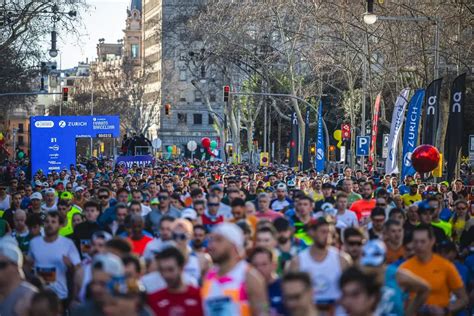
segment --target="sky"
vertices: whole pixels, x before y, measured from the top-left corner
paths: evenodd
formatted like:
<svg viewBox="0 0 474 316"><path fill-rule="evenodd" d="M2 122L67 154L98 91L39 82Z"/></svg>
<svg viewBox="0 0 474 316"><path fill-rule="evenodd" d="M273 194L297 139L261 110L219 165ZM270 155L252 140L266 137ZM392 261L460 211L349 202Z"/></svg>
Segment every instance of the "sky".
<svg viewBox="0 0 474 316"><path fill-rule="evenodd" d="M80 30L80 34L75 35L61 34L60 30L58 45L61 54L57 58L57 62L61 64L62 69L66 69L74 67L81 61L86 61L87 57L90 61L96 59L96 46L99 38L104 38L105 42L114 43L123 38L123 30L125 27L125 21L127 14L126 10L131 0L87 0L89 7L87 11L81 13L82 20Z"/></svg>

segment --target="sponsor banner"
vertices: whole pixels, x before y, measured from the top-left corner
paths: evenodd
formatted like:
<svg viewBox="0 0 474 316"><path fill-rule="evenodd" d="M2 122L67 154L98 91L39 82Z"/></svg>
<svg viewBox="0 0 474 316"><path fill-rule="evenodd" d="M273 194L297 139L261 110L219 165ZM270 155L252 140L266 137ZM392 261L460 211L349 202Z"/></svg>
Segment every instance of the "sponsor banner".
<svg viewBox="0 0 474 316"><path fill-rule="evenodd" d="M465 87L466 73L459 75L453 82L450 97L450 104L448 125L447 134L447 177L450 182L455 178L456 165L457 165L464 136L463 116L465 101L466 85Z"/></svg>
<svg viewBox="0 0 474 316"><path fill-rule="evenodd" d="M291 122L290 143L290 148L289 167L292 168L297 167L298 161L299 136L299 126L297 114L296 112L293 112L291 118Z"/></svg>
<svg viewBox="0 0 474 316"><path fill-rule="evenodd" d="M374 106L373 117L371 135L370 152L368 158L368 165L369 171L372 171L375 163L376 139L377 141L378 125L379 115L381 99L381 93L379 93L376 98Z"/></svg>
<svg viewBox="0 0 474 316"><path fill-rule="evenodd" d="M425 109L423 123L423 144L435 145L436 140L437 130L439 119L439 107L440 93L442 81L442 78L430 82L432 83L427 87L425 95L424 107Z"/></svg>
<svg viewBox="0 0 474 316"><path fill-rule="evenodd" d="M403 124L405 111L407 103L407 99L410 91L411 90L407 88L402 90L395 103L392 118L390 133L388 144L389 151L385 166L386 170L386 174L399 173L398 164L398 142L400 134Z"/></svg>
<svg viewBox="0 0 474 316"><path fill-rule="evenodd" d="M308 170L311 168L310 153L310 111L309 106L306 111L305 122L305 136L303 150L303 170Z"/></svg>
<svg viewBox="0 0 474 316"><path fill-rule="evenodd" d="M40 169L46 174L64 169L69 170L70 166L76 164L76 138L120 137L120 120L119 116L34 116L30 118L31 150L32 176Z"/></svg>
<svg viewBox="0 0 474 316"><path fill-rule="evenodd" d="M323 104L321 100L320 103L318 113L318 127L317 134L316 151L315 168L317 172L321 172L324 171L325 167L325 155L326 149L324 141L323 124L322 114L323 112Z"/></svg>
<svg viewBox="0 0 474 316"><path fill-rule="evenodd" d="M404 179L406 175L414 175L416 171L415 170L412 165L411 156L414 150L418 144L418 134L424 96L424 91L425 90L421 89L416 90L414 95L409 102L406 119L405 126L403 142L403 152L402 171L402 175L401 179Z"/></svg>
<svg viewBox="0 0 474 316"><path fill-rule="evenodd" d="M151 165L153 165L154 160L152 156L119 156L116 160L116 165L118 166L122 166L124 169L124 173L135 165L142 168Z"/></svg>

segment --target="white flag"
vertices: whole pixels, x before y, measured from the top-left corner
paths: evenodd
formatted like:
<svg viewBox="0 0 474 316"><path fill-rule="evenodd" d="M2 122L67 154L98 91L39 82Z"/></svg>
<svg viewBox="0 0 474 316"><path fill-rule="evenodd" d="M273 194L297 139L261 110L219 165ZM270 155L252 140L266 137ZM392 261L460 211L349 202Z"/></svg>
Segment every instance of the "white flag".
<svg viewBox="0 0 474 316"><path fill-rule="evenodd" d="M402 90L400 94L397 98L394 108L392 119L389 139L388 144L388 148L389 152L386 161L386 174L399 173L398 166L398 142L400 134L404 120L405 111L408 100L408 97L410 90L407 88Z"/></svg>

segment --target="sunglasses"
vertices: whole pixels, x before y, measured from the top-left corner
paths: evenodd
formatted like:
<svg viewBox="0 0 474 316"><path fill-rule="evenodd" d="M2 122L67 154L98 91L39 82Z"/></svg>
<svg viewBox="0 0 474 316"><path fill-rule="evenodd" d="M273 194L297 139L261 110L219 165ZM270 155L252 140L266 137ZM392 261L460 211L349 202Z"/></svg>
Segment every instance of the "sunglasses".
<svg viewBox="0 0 474 316"><path fill-rule="evenodd" d="M208 206L211 207L216 207L220 205L219 203L208 203Z"/></svg>
<svg viewBox="0 0 474 316"><path fill-rule="evenodd" d="M99 199L107 199L110 197L108 196L102 195L104 196L99 196Z"/></svg>
<svg viewBox="0 0 474 316"><path fill-rule="evenodd" d="M168 198L168 196L158 196L158 199L161 200L167 200Z"/></svg>
<svg viewBox="0 0 474 316"><path fill-rule="evenodd" d="M347 244L350 246L362 246L362 241L347 241Z"/></svg>
<svg viewBox="0 0 474 316"><path fill-rule="evenodd" d="M188 239L188 236L184 233L173 233L172 236L173 240L184 241Z"/></svg>

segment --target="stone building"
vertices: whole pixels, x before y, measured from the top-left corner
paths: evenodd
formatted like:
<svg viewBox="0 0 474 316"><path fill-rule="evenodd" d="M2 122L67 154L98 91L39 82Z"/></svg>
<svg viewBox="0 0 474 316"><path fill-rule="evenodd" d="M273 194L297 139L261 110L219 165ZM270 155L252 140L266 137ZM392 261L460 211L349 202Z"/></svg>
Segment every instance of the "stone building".
<svg viewBox="0 0 474 316"><path fill-rule="evenodd" d="M194 0L143 0L143 25L144 65L152 74L146 88L147 95L150 99L158 97L161 105L158 126L158 135L165 146L174 144L183 148L189 140L194 140L199 144L202 137L209 137L213 139L218 139L218 135L213 126L213 120L205 100L209 100L213 112L217 113L218 117L223 118L222 81L218 73L205 67L193 73L188 64L193 61L198 64L201 51L200 43L191 38L187 28L189 24L189 20L197 11L204 1ZM192 83L194 81L204 88L201 93Z"/></svg>

